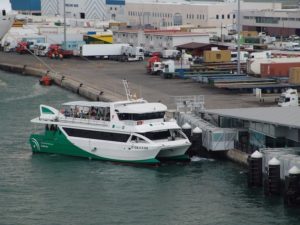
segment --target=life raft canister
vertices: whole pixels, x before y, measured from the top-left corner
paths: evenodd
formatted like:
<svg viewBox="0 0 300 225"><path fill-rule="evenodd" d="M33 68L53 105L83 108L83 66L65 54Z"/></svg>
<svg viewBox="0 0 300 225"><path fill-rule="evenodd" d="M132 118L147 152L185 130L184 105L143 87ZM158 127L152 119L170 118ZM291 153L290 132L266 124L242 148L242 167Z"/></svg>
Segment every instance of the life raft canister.
<svg viewBox="0 0 300 225"><path fill-rule="evenodd" d="M52 81L51 77L47 76L49 75L44 75L40 80L40 84L46 86L48 86L52 85Z"/></svg>

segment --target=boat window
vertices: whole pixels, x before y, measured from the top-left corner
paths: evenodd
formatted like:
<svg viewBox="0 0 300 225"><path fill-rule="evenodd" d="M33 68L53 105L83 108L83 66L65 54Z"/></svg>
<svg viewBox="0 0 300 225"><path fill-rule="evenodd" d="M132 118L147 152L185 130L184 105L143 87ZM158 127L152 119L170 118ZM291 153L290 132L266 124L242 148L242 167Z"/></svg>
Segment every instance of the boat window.
<svg viewBox="0 0 300 225"><path fill-rule="evenodd" d="M110 121L110 108L108 107L92 107L74 106L70 106L72 107L68 107L62 110L64 114L66 117L70 117L86 119L90 119L101 120Z"/></svg>
<svg viewBox="0 0 300 225"><path fill-rule="evenodd" d="M131 140L131 142L138 143L143 143L147 142L147 141L140 137L138 137L134 135L132 135Z"/></svg>
<svg viewBox="0 0 300 225"><path fill-rule="evenodd" d="M151 132L143 133L139 133L142 135L146 137L151 140L155 140L168 139L170 137L171 137L170 131L168 130L164 130L166 131Z"/></svg>
<svg viewBox="0 0 300 225"><path fill-rule="evenodd" d="M155 112L153 113L136 114L122 113L118 113L119 120L135 120L133 121L143 120L160 119L164 118L165 112Z"/></svg>
<svg viewBox="0 0 300 225"><path fill-rule="evenodd" d="M69 136L76 137L93 139L110 141L123 142L127 142L130 136L129 134L114 133L98 131L87 130L70 128L65 128L64 126L64 130Z"/></svg>

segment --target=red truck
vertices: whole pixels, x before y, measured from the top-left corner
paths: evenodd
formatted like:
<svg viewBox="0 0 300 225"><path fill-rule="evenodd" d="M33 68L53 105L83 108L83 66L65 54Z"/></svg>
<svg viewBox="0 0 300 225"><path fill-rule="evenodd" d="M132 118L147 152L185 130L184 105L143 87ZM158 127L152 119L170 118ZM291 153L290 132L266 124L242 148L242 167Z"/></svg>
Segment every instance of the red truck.
<svg viewBox="0 0 300 225"><path fill-rule="evenodd" d="M60 59L67 58L73 56L73 51L69 50L66 50L62 49L61 45L56 45L52 44L54 45L50 45L49 50L47 54L49 58L56 59Z"/></svg>
<svg viewBox="0 0 300 225"><path fill-rule="evenodd" d="M159 62L161 61L159 57L156 55L152 56L152 57L148 59L147 66L147 72L148 74L152 74L153 72L153 66L155 62Z"/></svg>
<svg viewBox="0 0 300 225"><path fill-rule="evenodd" d="M18 43L16 48L16 52L20 54L29 53L29 47L30 43L28 42L22 42L24 41Z"/></svg>

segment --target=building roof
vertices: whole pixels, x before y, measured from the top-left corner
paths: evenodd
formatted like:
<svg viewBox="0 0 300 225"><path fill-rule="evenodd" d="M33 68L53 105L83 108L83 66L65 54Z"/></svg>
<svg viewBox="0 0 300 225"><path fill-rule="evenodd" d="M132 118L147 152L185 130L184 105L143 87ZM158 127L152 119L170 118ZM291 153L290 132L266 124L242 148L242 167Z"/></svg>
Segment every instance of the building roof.
<svg viewBox="0 0 300 225"><path fill-rule="evenodd" d="M205 43L191 42L189 43L188 43L176 46L176 47L184 49L195 49L207 47L221 47L228 48L228 46L221 45L215 44Z"/></svg>
<svg viewBox="0 0 300 225"><path fill-rule="evenodd" d="M300 128L300 107L262 107L258 108L245 108L227 109L205 110L204 112L209 114L213 114L221 116L239 119L256 122L266 123L276 125L291 127L296 128Z"/></svg>
<svg viewBox="0 0 300 225"><path fill-rule="evenodd" d="M202 33L188 32L170 32L164 31L166 32L160 32L150 33L150 34L158 36L170 36L174 37L179 36L208 36L210 35L206 33ZM147 34L149 33L144 33Z"/></svg>
<svg viewBox="0 0 300 225"><path fill-rule="evenodd" d="M210 35L206 33L188 32L184 32L179 30L151 30L147 29L143 30L131 29L127 29L125 30L119 30L114 32L117 33L121 33L136 34L140 31L144 33L145 35L149 35L166 36L206 36Z"/></svg>

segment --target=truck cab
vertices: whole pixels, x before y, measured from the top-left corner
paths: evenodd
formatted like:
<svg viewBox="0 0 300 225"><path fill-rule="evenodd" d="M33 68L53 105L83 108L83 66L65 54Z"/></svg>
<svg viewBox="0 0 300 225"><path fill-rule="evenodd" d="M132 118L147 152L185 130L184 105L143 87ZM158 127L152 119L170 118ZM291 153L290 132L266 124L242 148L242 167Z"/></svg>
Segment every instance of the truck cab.
<svg viewBox="0 0 300 225"><path fill-rule="evenodd" d="M151 67L151 74L156 75L161 73L162 69L162 63L160 62L154 62Z"/></svg>
<svg viewBox="0 0 300 225"><path fill-rule="evenodd" d="M161 77L166 79L167 78L173 78L173 77L175 73L175 64L174 60L166 60L168 61L163 61L161 64L161 74L160 72Z"/></svg>
<svg viewBox="0 0 300 225"><path fill-rule="evenodd" d="M291 88L287 90L280 95L278 103L278 106L282 107L293 106L299 106L299 99L298 94L296 89L291 89Z"/></svg>
<svg viewBox="0 0 300 225"><path fill-rule="evenodd" d="M137 46L139 47L127 46L122 46L121 51L121 56L125 56L127 57L126 61L143 61L144 59L144 48Z"/></svg>

